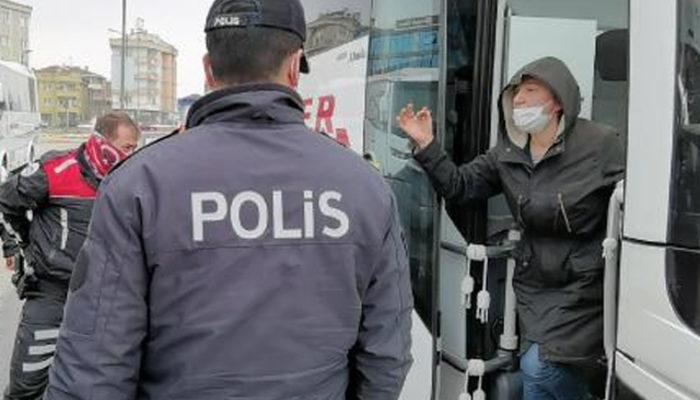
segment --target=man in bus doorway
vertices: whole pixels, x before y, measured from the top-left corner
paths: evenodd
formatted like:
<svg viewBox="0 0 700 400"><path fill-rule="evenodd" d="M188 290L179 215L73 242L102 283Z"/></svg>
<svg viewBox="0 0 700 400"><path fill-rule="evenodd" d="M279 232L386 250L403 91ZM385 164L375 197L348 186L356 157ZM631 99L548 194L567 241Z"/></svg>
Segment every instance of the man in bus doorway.
<svg viewBox="0 0 700 400"><path fill-rule="evenodd" d="M102 186L88 240L78 260L45 399L167 399L198 400L243 398L274 400L303 399L343 400L350 399L397 400L410 365L412 297L406 250L391 191L382 178L363 159L304 126L304 100L295 92L302 72L309 70L302 47L307 34L304 12L299 0L216 0L210 10L205 26L208 54L203 58L207 82L215 90L195 103L188 114L187 132L172 136L140 152L114 171Z"/></svg>
<svg viewBox="0 0 700 400"><path fill-rule="evenodd" d="M37 162L29 164L19 173L11 175L0 187L0 211L15 233L20 236L25 258L23 265L14 264L15 274L13 281L17 287L20 298L25 299L21 320L18 327L10 370L10 382L4 393L4 400L35 400L41 397L48 381L48 369L53 359L56 342L63 315L63 309L75 260L85 240L92 213L93 203L99 184L113 166L136 149L140 135L138 128L126 114L111 113L99 118L93 135L77 149L64 152L49 152ZM27 218L27 211L31 211L33 216L30 222Z"/></svg>
<svg viewBox="0 0 700 400"><path fill-rule="evenodd" d="M462 167L456 166L434 138L431 114L426 108L415 114L412 105L403 110L397 121L416 146L415 157L429 175L437 191L449 202L466 204L470 200L488 198L503 192L524 236L514 254L518 263L514 282L523 339L521 366L523 374L525 400L575 400L587 398L590 387L582 372L595 369L603 355L603 263L601 246L605 233L608 201L615 185L624 176L623 151L618 135L609 129L579 117L581 102L579 87L566 65L556 58L548 57L532 62L516 74L502 93L500 105L500 140L497 146Z"/></svg>

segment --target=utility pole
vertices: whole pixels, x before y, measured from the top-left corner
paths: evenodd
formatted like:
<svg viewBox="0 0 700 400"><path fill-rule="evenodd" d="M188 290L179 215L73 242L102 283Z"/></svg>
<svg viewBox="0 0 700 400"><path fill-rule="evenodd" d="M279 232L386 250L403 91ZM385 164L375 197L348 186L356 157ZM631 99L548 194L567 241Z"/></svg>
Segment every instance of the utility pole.
<svg viewBox="0 0 700 400"><path fill-rule="evenodd" d="M139 116L141 103L140 102L141 90L140 92L141 80L141 54L142 50L141 45L141 33L140 28L137 27L136 34L136 41L135 50L136 54L135 58L136 68L135 74L136 92L136 104L135 117L135 121L140 127L140 120ZM139 25L138 20L136 25Z"/></svg>

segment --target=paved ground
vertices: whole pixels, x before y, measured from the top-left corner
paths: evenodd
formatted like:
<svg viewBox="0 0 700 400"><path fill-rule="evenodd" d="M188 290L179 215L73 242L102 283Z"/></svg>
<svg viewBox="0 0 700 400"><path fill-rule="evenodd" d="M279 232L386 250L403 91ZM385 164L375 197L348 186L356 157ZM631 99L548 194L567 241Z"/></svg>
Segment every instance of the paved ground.
<svg viewBox="0 0 700 400"><path fill-rule="evenodd" d="M21 304L16 295L14 288L10 282L10 273L6 270L3 262L0 266L0 392L2 392L7 384L9 372L9 366L18 319L21 309Z"/></svg>

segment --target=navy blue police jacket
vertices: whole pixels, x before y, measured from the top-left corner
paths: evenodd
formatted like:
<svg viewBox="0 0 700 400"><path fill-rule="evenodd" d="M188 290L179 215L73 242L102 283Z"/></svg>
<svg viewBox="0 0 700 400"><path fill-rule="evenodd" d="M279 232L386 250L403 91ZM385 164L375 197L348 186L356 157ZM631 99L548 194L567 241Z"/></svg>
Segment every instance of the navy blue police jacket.
<svg viewBox="0 0 700 400"><path fill-rule="evenodd" d="M305 127L303 101L294 91L278 85L262 84L225 89L205 96L190 111L187 132L164 140L139 152L112 173L101 185L86 243L78 258L45 399L193 399L324 399L397 399L411 363L410 348L412 298L406 249L389 187L360 157Z"/></svg>

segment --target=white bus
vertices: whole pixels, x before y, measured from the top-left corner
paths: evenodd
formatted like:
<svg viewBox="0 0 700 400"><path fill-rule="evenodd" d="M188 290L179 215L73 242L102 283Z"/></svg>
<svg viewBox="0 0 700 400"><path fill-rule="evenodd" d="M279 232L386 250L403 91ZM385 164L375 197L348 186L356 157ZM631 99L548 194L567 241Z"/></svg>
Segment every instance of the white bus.
<svg viewBox="0 0 700 400"><path fill-rule="evenodd" d="M26 66L12 62L0 61L0 148L2 152L0 159L3 168L11 170L18 167L34 158L33 142L41 126L41 119L38 109L38 98L35 74Z"/></svg>
<svg viewBox="0 0 700 400"><path fill-rule="evenodd" d="M496 101L506 79L521 66L541 56L552 55L566 61L579 82L583 98L582 116L617 128L627 145L627 178L611 207L610 238L607 242L606 301L606 347L610 372L608 383L599 396L614 399L700 399L700 0L302 0L308 13L311 74L303 78L300 90L305 99L307 123L373 161L395 190L410 248L411 272L416 303L413 349L415 361L402 396L406 400L456 400L463 393L466 364L473 359L490 360L483 385L489 399L519 399L521 395L515 348L504 352L498 337L513 315L504 315L503 295L508 285L506 261L492 260L488 281L494 299L488 324L479 323L473 310L464 310L460 285L464 272L466 243L496 243L506 235L513 222L502 198L478 204L465 210L442 205L420 168L412 161L407 142L395 124L395 116L408 101L435 110L439 136L449 154L458 164L469 160L496 144L498 124Z"/></svg>

